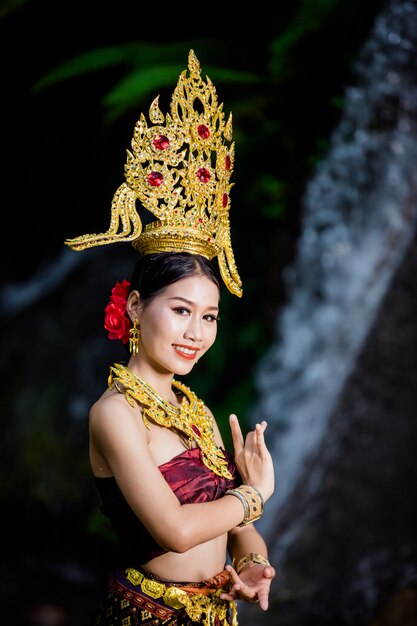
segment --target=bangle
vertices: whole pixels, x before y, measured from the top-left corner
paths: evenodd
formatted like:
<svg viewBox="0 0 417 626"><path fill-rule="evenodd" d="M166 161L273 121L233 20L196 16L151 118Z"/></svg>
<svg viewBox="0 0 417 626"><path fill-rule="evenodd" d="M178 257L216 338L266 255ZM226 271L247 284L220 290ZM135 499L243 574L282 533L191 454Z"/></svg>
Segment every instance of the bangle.
<svg viewBox="0 0 417 626"><path fill-rule="evenodd" d="M269 560L258 553L248 553L241 558L237 563L234 558L232 562L232 566L238 574L242 571L244 567L249 566L256 564L262 564L266 566L270 566Z"/></svg>
<svg viewBox="0 0 417 626"><path fill-rule="evenodd" d="M256 487L244 484L236 488L226 491L225 495L233 495L241 501L244 509L244 516L243 520L238 526L244 526L257 520L261 517L264 511L264 500L262 495Z"/></svg>
<svg viewBox="0 0 417 626"><path fill-rule="evenodd" d="M243 506L244 512L244 517L242 523L241 521L242 526L247 518L248 520L250 516L250 511L249 504L245 496L237 489L232 489L227 491L226 491L225 495L232 495L238 498L241 502Z"/></svg>

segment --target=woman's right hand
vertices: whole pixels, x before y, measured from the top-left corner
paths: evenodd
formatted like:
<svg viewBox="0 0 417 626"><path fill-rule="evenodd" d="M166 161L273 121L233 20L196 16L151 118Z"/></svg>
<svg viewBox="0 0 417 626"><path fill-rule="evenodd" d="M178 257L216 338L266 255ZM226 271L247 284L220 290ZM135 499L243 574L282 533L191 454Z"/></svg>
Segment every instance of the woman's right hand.
<svg viewBox="0 0 417 626"><path fill-rule="evenodd" d="M243 483L256 486L260 491L266 503L274 491L275 480L273 463L271 455L265 443L264 432L267 426L266 420L256 424L254 430L249 432L244 440L240 425L236 415L231 414L229 418L234 448L234 457L237 468L242 478Z"/></svg>

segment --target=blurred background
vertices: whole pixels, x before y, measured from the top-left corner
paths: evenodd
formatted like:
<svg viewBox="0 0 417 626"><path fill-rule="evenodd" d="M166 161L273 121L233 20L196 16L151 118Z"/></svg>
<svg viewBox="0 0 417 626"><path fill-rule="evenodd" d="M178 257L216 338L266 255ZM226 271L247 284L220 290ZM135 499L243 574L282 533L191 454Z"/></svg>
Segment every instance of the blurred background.
<svg viewBox="0 0 417 626"><path fill-rule="evenodd" d="M89 624L114 552L115 538L101 514L88 463L87 411L106 386L109 364L126 356L122 345L108 340L102 322L113 283L129 277L137 255L128 243L76 253L64 246L65 238L108 229L112 195L123 180L123 166L136 120L159 93L161 111L167 111L179 73L186 69L189 49L194 49L205 75L213 81L226 112L233 112L236 155L231 202L232 242L245 293L241 300L223 290L218 341L186 381L213 410L229 447L228 413L237 412L246 430L262 417L268 420L267 440L277 466L277 489L258 527L267 539L276 573L268 612L240 604L240 626L412 626L417 624L417 418L417 238L417 0L306 0L254 6L203 4L148 4L122 0L108 6L97 1L2 0L0 14L2 138L1 353L0 505L2 536L0 569L1 623L28 626L83 626Z"/></svg>

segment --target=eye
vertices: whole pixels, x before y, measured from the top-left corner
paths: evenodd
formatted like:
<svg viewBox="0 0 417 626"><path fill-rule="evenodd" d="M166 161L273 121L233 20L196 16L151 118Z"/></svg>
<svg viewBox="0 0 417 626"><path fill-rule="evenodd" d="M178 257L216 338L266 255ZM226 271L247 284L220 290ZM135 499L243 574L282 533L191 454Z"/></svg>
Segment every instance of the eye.
<svg viewBox="0 0 417 626"><path fill-rule="evenodd" d="M220 317L212 314L208 314L203 317L206 321L212 322L216 321L216 322L220 320Z"/></svg>
<svg viewBox="0 0 417 626"><path fill-rule="evenodd" d="M177 307L173 309L178 315L182 315L182 316L186 315L190 313L189 309L188 309L184 307Z"/></svg>

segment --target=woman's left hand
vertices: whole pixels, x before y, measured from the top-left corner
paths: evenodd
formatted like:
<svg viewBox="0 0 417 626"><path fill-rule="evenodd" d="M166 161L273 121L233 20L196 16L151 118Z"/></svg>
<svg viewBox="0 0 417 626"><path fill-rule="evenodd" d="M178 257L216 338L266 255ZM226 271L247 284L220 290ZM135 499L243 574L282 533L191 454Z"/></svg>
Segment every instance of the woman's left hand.
<svg viewBox="0 0 417 626"><path fill-rule="evenodd" d="M262 610L267 610L271 583L276 573L274 567L261 564L255 564L244 568L239 575L232 566L226 564L226 568L231 576L232 582L232 586L229 592L221 594L221 598L229 601L238 599L251 602L259 602L259 605Z"/></svg>

